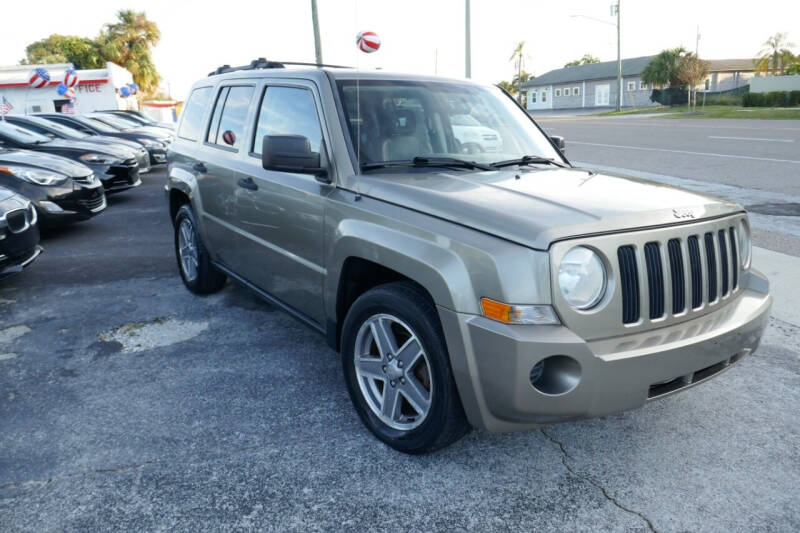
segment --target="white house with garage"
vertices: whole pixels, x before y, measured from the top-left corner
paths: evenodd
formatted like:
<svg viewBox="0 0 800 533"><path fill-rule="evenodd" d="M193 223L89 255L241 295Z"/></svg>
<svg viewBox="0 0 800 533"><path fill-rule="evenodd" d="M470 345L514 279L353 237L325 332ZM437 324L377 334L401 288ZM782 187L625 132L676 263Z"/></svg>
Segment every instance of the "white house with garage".
<svg viewBox="0 0 800 533"><path fill-rule="evenodd" d="M616 105L617 86L617 61L609 61L599 63L562 68L550 71L521 85L526 94L528 110L556 109L597 108L611 107ZM709 73L707 79L698 89L712 92L729 91L748 84L750 79L755 76L753 59L727 59L725 60L709 60ZM647 65L655 56L644 56L622 60L622 107L635 108L659 105L649 100L653 88L641 79L641 73Z"/></svg>

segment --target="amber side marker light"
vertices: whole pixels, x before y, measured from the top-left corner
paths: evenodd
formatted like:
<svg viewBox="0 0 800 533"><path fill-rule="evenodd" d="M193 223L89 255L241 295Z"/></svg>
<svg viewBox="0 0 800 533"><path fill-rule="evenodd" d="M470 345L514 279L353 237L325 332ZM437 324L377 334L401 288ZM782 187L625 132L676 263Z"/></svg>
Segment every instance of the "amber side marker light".
<svg viewBox="0 0 800 533"><path fill-rule="evenodd" d="M485 317L507 324L523 324L554 325L561 324L552 307L548 305L516 305L504 303L487 298L481 298L481 308Z"/></svg>

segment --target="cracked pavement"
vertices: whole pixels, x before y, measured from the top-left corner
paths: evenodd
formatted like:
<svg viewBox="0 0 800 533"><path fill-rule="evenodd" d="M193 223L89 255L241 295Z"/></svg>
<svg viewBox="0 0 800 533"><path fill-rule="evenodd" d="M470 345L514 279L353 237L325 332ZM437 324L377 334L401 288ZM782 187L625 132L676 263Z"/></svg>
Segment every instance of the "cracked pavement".
<svg viewBox="0 0 800 533"><path fill-rule="evenodd" d="M796 531L800 522L800 427L797 416L800 393L800 327L773 318L759 351L707 383L632 412L512 434L472 433L448 449L422 457L404 456L378 443L361 424L350 405L338 359L320 336L232 283L220 293L203 299L187 293L178 278L162 190L163 171L145 175L143 187L112 198L108 211L96 219L56 233L44 240L46 252L27 272L0 284L0 352L17 355L0 361L0 530L13 531L125 530L129 531L358 530L717 531ZM193 324L189 334L171 336L159 324Z"/></svg>

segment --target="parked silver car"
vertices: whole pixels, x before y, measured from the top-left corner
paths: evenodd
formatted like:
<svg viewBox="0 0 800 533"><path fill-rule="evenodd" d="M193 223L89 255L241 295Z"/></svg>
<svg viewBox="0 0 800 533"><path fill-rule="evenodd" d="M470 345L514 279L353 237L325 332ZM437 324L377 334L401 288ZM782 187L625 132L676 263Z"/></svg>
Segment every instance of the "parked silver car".
<svg viewBox="0 0 800 533"><path fill-rule="evenodd" d="M376 437L403 452L420 453L447 446L473 426L501 432L626 410L705 381L756 350L772 304L766 277L752 268L748 216L740 205L662 185L572 167L559 149L564 140L548 138L524 110L498 88L465 81L329 68L286 68L280 63L257 60L245 68L223 67L194 84L169 153L168 197L180 273L187 288L199 294L212 293L232 277L326 336L331 347L341 353L346 382L357 413ZM498 151L470 150L459 136L452 118L466 115L499 135Z"/></svg>

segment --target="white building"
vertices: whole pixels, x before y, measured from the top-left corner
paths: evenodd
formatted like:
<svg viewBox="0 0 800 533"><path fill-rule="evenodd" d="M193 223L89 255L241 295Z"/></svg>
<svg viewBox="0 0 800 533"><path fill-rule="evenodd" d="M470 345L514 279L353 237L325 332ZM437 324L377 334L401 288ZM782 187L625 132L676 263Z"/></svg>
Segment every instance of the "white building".
<svg viewBox="0 0 800 533"><path fill-rule="evenodd" d="M13 106L11 113L22 114L41 112L60 112L62 107L69 100L58 94L57 87L64 79L65 71L73 66L70 62L61 64L23 65L0 67L0 97L5 96ZM138 103L135 97L124 98L119 92L123 86L133 83L133 78L130 72L114 63L108 62L105 69L77 70L78 82L76 88L76 100L75 109L76 113L88 113L93 111L109 109L138 109ZM31 71L38 67L46 68L50 76L50 81L45 87L37 89L30 88L28 82Z"/></svg>

